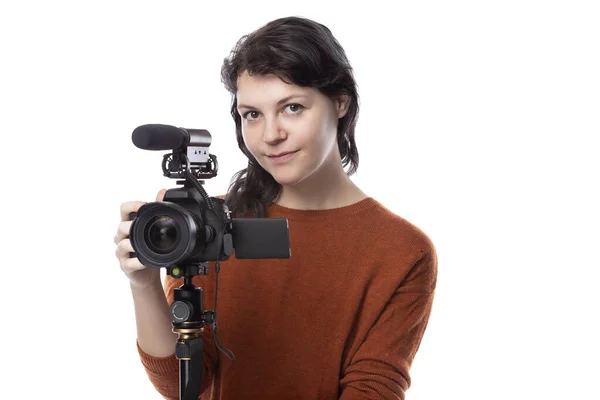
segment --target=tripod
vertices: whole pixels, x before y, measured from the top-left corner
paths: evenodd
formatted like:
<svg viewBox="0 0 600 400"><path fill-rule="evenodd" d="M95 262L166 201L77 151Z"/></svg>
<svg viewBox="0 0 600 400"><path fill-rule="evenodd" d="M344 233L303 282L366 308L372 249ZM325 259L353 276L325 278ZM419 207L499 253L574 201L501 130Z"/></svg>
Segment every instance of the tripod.
<svg viewBox="0 0 600 400"><path fill-rule="evenodd" d="M179 335L176 347L176 356L179 361L180 377L180 400L197 400L200 393L202 366L203 344L200 334L204 329L204 323L213 324L215 317L214 311L203 311L203 289L193 285L192 280L195 275L208 275L208 262L202 262L168 269L168 273L175 278L184 277L184 284L178 288L174 289L174 301L170 307L170 312L173 319L173 332Z"/></svg>

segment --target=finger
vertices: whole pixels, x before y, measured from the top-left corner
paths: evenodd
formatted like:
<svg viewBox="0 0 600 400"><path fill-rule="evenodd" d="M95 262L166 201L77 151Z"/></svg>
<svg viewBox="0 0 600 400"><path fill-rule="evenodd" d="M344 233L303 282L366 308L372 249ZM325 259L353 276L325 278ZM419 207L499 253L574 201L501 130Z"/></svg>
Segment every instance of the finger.
<svg viewBox="0 0 600 400"><path fill-rule="evenodd" d="M129 274L136 271L141 270L147 268L139 262L138 258L127 258L121 260L121 268L125 273Z"/></svg>
<svg viewBox="0 0 600 400"><path fill-rule="evenodd" d="M130 220L129 215L132 212L137 212L140 207L146 203L142 201L128 201L130 202L125 202L121 204L120 211L121 217L121 221L126 221Z"/></svg>
<svg viewBox="0 0 600 400"><path fill-rule="evenodd" d="M134 252L130 239L126 238L127 239L123 239L118 243L117 248L115 252L118 258L121 259L130 258L130 253Z"/></svg>
<svg viewBox="0 0 600 400"><path fill-rule="evenodd" d="M130 236L129 235L129 234L133 221L123 221L119 223L117 233L115 237L115 243L117 244L122 240Z"/></svg>
<svg viewBox="0 0 600 400"><path fill-rule="evenodd" d="M159 202L163 201L164 197L165 194L167 190L165 189L161 189L158 193L156 197L156 201Z"/></svg>

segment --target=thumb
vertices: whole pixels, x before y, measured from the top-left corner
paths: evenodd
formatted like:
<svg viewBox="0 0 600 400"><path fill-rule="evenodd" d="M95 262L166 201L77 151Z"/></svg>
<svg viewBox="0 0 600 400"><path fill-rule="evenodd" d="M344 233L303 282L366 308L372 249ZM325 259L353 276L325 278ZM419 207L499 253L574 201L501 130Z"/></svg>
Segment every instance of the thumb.
<svg viewBox="0 0 600 400"><path fill-rule="evenodd" d="M167 190L165 189L161 189L158 193L156 197L156 201L159 202L163 201L164 197L165 194Z"/></svg>

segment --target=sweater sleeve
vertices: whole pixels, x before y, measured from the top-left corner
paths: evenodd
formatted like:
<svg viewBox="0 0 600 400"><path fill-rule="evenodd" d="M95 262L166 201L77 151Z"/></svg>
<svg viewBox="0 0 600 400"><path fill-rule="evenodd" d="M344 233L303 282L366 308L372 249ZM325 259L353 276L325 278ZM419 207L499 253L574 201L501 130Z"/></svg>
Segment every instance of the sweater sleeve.
<svg viewBox="0 0 600 400"><path fill-rule="evenodd" d="M437 274L437 259L434 247L422 254L397 289L379 316L362 343L343 372L340 382L340 400L363 399L405 400L405 394L411 383L409 371L427 326L433 303Z"/></svg>
<svg viewBox="0 0 600 400"><path fill-rule="evenodd" d="M173 354L165 357L154 357L144 352L137 343L137 348L143 366L150 381L158 392L166 399L171 400L179 400L179 380L180 376L179 361L175 355L175 346L173 349ZM213 337L213 332L211 326L206 326L201 335L203 343L202 370L200 394L202 395L211 386L216 368L217 352ZM183 279L177 280L167 276L165 283L165 294L170 305L174 300L174 289L182 283Z"/></svg>

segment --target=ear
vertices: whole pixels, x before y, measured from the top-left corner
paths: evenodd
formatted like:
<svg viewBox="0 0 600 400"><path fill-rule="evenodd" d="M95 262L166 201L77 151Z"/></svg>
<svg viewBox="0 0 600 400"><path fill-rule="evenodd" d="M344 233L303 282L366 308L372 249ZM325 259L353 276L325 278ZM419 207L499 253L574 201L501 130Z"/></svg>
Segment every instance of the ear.
<svg viewBox="0 0 600 400"><path fill-rule="evenodd" d="M343 118L346 114L349 108L350 103L351 99L348 95L338 95L333 98L337 110L338 118L338 119Z"/></svg>

